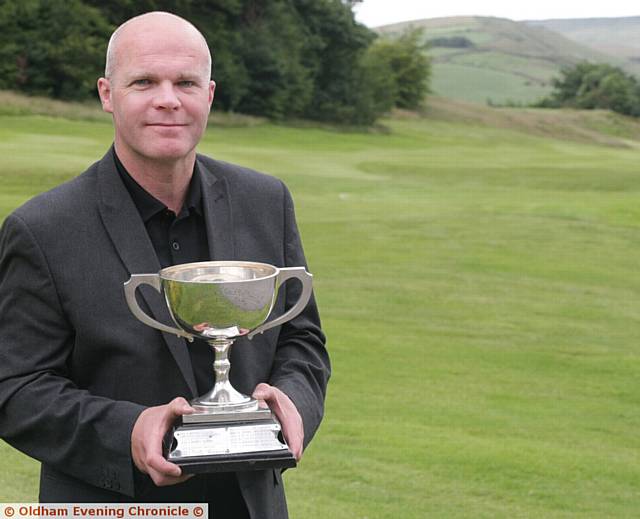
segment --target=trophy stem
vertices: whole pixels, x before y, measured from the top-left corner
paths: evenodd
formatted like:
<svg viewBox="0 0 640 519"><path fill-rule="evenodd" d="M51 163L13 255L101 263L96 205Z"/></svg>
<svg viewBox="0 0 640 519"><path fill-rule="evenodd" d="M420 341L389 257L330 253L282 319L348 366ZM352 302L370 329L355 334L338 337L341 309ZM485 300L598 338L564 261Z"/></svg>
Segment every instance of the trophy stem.
<svg viewBox="0 0 640 519"><path fill-rule="evenodd" d="M192 401L191 404L198 412L211 413L219 413L233 411L255 410L259 407L256 400L235 390L231 384L229 379L230 363L228 356L230 348L234 341L233 339L221 338L215 338L207 341L214 350L215 354L215 360L213 365L213 369L215 376L215 384L212 390Z"/></svg>

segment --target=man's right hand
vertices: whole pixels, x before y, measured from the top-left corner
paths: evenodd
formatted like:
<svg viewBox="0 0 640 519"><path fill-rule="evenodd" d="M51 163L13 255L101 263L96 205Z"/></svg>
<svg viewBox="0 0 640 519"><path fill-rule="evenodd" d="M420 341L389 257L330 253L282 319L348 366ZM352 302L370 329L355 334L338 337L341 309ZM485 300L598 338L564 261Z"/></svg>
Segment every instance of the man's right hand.
<svg viewBox="0 0 640 519"><path fill-rule="evenodd" d="M178 397L165 405L147 408L140 414L133 427L131 438L131 448L133 461L138 469L143 473L148 474L157 486L167 486L183 482L193 476L187 474L183 475L180 467L167 461L163 456L162 447L163 437L172 426L176 419L185 414L191 414L194 410L183 397Z"/></svg>

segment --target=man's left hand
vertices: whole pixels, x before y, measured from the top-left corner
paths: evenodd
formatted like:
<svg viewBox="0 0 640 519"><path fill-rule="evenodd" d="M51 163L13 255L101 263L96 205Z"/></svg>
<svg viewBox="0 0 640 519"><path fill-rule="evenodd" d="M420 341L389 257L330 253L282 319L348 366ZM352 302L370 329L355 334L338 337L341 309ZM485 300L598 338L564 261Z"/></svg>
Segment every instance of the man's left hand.
<svg viewBox="0 0 640 519"><path fill-rule="evenodd" d="M252 396L257 399L264 401L275 414L279 421L282 427L284 437L290 449L297 461L302 457L303 448L304 432L302 418L294 404L286 394L276 387L265 383L261 383L256 386Z"/></svg>

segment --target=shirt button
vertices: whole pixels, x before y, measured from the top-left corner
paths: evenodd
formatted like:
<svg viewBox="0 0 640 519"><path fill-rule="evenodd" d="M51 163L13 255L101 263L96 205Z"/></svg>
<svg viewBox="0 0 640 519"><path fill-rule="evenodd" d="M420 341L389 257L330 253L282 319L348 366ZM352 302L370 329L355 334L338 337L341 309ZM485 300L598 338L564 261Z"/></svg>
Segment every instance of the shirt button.
<svg viewBox="0 0 640 519"><path fill-rule="evenodd" d="M180 250L180 246L178 242L176 241L175 240L172 244L172 248L177 251Z"/></svg>

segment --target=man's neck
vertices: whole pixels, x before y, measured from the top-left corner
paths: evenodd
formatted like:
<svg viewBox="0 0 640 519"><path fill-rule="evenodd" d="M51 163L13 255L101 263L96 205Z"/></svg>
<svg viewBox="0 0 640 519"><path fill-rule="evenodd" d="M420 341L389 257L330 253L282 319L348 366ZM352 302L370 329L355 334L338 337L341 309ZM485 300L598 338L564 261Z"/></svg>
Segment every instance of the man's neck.
<svg viewBox="0 0 640 519"><path fill-rule="evenodd" d="M158 160L154 161L128 152L127 148L118 147L116 142L116 152L120 160L131 177L143 188L178 215L184 203L193 173L195 160L195 151L185 157L174 160Z"/></svg>

